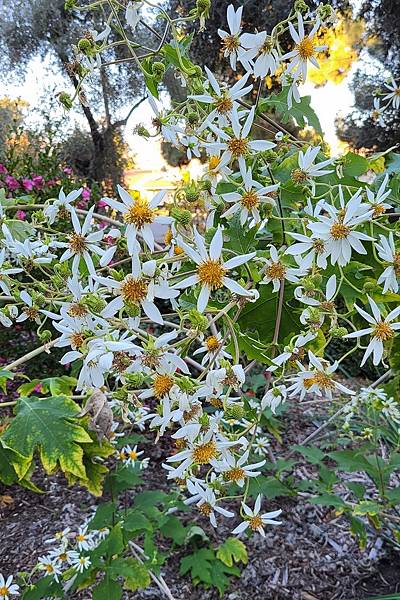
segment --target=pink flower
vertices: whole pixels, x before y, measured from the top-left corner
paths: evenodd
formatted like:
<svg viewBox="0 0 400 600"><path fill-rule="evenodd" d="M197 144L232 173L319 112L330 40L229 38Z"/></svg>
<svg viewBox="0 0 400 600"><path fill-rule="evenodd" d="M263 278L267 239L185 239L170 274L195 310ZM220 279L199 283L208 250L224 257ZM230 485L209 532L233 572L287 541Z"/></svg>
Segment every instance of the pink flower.
<svg viewBox="0 0 400 600"><path fill-rule="evenodd" d="M91 195L91 191L89 188L85 187L84 187L82 191L82 192L81 196L83 200L87 201L89 200Z"/></svg>
<svg viewBox="0 0 400 600"><path fill-rule="evenodd" d="M42 391L42 385L43 384L39 383L34 387L33 391L39 393Z"/></svg>
<svg viewBox="0 0 400 600"><path fill-rule="evenodd" d="M23 210L17 210L15 215L17 219L21 220L25 220L26 214Z"/></svg>
<svg viewBox="0 0 400 600"><path fill-rule="evenodd" d="M15 190L19 188L19 182L13 177L9 175L8 174L5 178L5 182L9 190Z"/></svg>
<svg viewBox="0 0 400 600"><path fill-rule="evenodd" d="M52 187L57 184L57 180L55 179L51 179L44 183L48 187Z"/></svg>
<svg viewBox="0 0 400 600"><path fill-rule="evenodd" d="M98 207L104 207L109 205L103 200L99 200L97 204Z"/></svg>
<svg viewBox="0 0 400 600"><path fill-rule="evenodd" d="M43 177L39 175L36 175L32 177L33 186L39 189L43 186L44 182L44 178Z"/></svg>
<svg viewBox="0 0 400 600"><path fill-rule="evenodd" d="M102 220L99 224L99 228L102 229L106 228L109 224L107 222L103 221Z"/></svg>
<svg viewBox="0 0 400 600"><path fill-rule="evenodd" d="M8 173L7 169L4 165L0 163L0 174L6 174Z"/></svg>
<svg viewBox="0 0 400 600"><path fill-rule="evenodd" d="M64 173L68 175L72 175L73 171L71 167L65 167L63 170Z"/></svg>
<svg viewBox="0 0 400 600"><path fill-rule="evenodd" d="M26 178L22 180L22 186L23 186L25 190L30 191L33 189L33 181L30 179Z"/></svg>

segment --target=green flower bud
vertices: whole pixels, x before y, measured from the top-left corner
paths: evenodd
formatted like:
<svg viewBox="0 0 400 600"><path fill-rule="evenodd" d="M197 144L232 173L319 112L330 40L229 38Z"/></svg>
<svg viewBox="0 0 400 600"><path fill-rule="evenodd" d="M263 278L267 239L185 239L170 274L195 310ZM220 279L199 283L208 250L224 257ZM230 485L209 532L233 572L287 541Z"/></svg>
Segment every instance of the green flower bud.
<svg viewBox="0 0 400 600"><path fill-rule="evenodd" d="M143 124L139 124L133 129L133 133L138 135L147 139L148 138L150 137L150 133L149 132Z"/></svg>
<svg viewBox="0 0 400 600"><path fill-rule="evenodd" d="M237 420L241 419L244 415L245 411L244 412L244 407L241 405L232 405L226 408L224 415L225 414L226 419L233 419Z"/></svg>
<svg viewBox="0 0 400 600"><path fill-rule="evenodd" d="M182 375L177 382L177 384L180 390L184 392L193 393L195 389L195 387L194 383L189 377L183 376Z"/></svg>
<svg viewBox="0 0 400 600"><path fill-rule="evenodd" d="M303 13L307 13L309 10L309 8L304 0L295 0L294 5L294 10L297 12Z"/></svg>
<svg viewBox="0 0 400 600"><path fill-rule="evenodd" d="M201 77L202 75L202 70L200 66L196 65L194 65L193 70L194 71L192 75L192 77Z"/></svg>
<svg viewBox="0 0 400 600"><path fill-rule="evenodd" d="M201 415L199 419L199 423L205 428L208 427L209 422L209 418L207 414L208 413L205 413Z"/></svg>
<svg viewBox="0 0 400 600"><path fill-rule="evenodd" d="M73 103L72 99L69 93L63 91L59 93L58 98L60 103L68 110L72 109Z"/></svg>
<svg viewBox="0 0 400 600"><path fill-rule="evenodd" d="M207 317L206 317L195 309L191 309L188 314L188 318L191 324L197 329L202 332L204 332L208 329L209 325L209 321L208 321Z"/></svg>
<svg viewBox="0 0 400 600"><path fill-rule="evenodd" d="M125 302L124 307L128 317L132 317L132 318L140 316L141 312L140 306L138 304Z"/></svg>
<svg viewBox="0 0 400 600"><path fill-rule="evenodd" d="M128 384L136 389L140 388L142 385L145 379L145 375L141 372L137 372L135 373L125 373L124 377L127 383Z"/></svg>
<svg viewBox="0 0 400 600"><path fill-rule="evenodd" d="M189 188L185 189L185 196L187 201L191 203L198 201L200 197L200 191L194 187Z"/></svg>
<svg viewBox="0 0 400 600"><path fill-rule="evenodd" d="M333 338L343 338L348 332L346 328L344 327L335 327L337 328L332 328L330 332Z"/></svg>
<svg viewBox="0 0 400 600"><path fill-rule="evenodd" d="M41 342L45 343L49 342L52 338L52 334L51 331L47 330L44 330L37 333Z"/></svg>
<svg viewBox="0 0 400 600"><path fill-rule="evenodd" d="M212 184L210 180L206 179L205 179L201 181L201 185L203 190L208 192L212 192L211 191Z"/></svg>
<svg viewBox="0 0 400 600"><path fill-rule="evenodd" d="M111 277L117 281L121 281L123 280L125 276L123 272L119 270L113 269L109 269L109 273Z"/></svg>
<svg viewBox="0 0 400 600"><path fill-rule="evenodd" d="M176 221L177 222L187 226L188 224L189 226L192 221L192 215L191 211L185 209L181 209L176 207L173 207L170 212L170 214Z"/></svg>
<svg viewBox="0 0 400 600"><path fill-rule="evenodd" d="M312 276L312 281L315 286L320 286L322 282L323 279L321 274L318 273Z"/></svg>
<svg viewBox="0 0 400 600"><path fill-rule="evenodd" d="M92 54L93 51L95 46L94 45L93 41L87 38L83 38L78 41L78 49L84 54L88 56L88 55Z"/></svg>
<svg viewBox="0 0 400 600"><path fill-rule="evenodd" d="M106 306L106 302L101 297L96 294L92 293L90 293L83 297L82 302L90 311L97 313L101 312L105 307Z"/></svg>
<svg viewBox="0 0 400 600"><path fill-rule="evenodd" d="M197 0L196 3L196 8L198 13L203 13L210 10L211 4L211 0Z"/></svg>
<svg viewBox="0 0 400 600"><path fill-rule="evenodd" d="M43 307L45 305L46 301L46 299L44 295L40 293L36 294L35 293L34 300L35 304L39 307Z"/></svg>
<svg viewBox="0 0 400 600"><path fill-rule="evenodd" d="M64 7L66 11L68 11L73 10L76 6L76 0L65 0Z"/></svg>
<svg viewBox="0 0 400 600"><path fill-rule="evenodd" d="M166 69L164 63L160 62L154 62L152 65L152 71L153 75L160 79L164 76Z"/></svg>
<svg viewBox="0 0 400 600"><path fill-rule="evenodd" d="M375 290L376 288L376 284L372 282L368 281L364 283L363 288L363 292L368 293L369 293Z"/></svg>

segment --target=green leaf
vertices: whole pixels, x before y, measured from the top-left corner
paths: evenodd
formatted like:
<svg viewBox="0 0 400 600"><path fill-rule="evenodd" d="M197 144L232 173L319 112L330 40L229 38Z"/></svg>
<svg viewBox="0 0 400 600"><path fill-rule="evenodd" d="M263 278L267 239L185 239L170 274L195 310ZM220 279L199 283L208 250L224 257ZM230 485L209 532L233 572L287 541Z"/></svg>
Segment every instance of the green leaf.
<svg viewBox="0 0 400 600"><path fill-rule="evenodd" d="M201 549L181 559L179 572L182 576L190 571L192 580L198 579L199 581L210 584L212 583L211 568L211 564L215 557L213 550L209 548L201 548Z"/></svg>
<svg viewBox="0 0 400 600"><path fill-rule="evenodd" d="M236 214L229 222L229 226L224 234L226 233L230 240L223 246L234 251L238 254L247 254L254 248L255 236L257 231L257 227L249 228L244 228L240 223L240 214Z"/></svg>
<svg viewBox="0 0 400 600"><path fill-rule="evenodd" d="M79 407L72 400L62 396L57 397L41 398L34 397L28 398L24 397L20 398L16 406L16 415L2 437L3 444L27 459L32 457L35 451L39 450L42 464L47 473L53 472L59 464L63 472L70 472L78 477L86 477L85 469L82 461L83 451L79 444L93 442L84 428L77 424L74 418L79 411ZM15 463L15 467L18 473L18 469Z"/></svg>
<svg viewBox="0 0 400 600"><path fill-rule="evenodd" d="M314 128L317 133L321 135L323 134L321 126L317 115L310 104L311 100L311 96L303 96L298 104L294 101L291 109L288 108L287 99L290 86L286 86L277 94L271 94L268 98L261 100L258 107L257 114L261 114L265 111L269 112L268 109L272 109L281 115L282 122L286 123L290 121L290 117L294 118L297 123L300 127L304 127L308 125Z"/></svg>
<svg viewBox="0 0 400 600"><path fill-rule="evenodd" d="M221 597L223 597L227 588L228 588L230 584L230 579L226 576L229 575L240 576L240 571L237 566L228 566L219 561L220 560L216 560L211 563L211 573L212 585L217 588Z"/></svg>
<svg viewBox="0 0 400 600"><path fill-rule="evenodd" d="M35 233L33 226L29 222L16 219L5 219L4 222L8 228L10 232L12 237L17 240L22 242L24 241Z"/></svg>
<svg viewBox="0 0 400 600"><path fill-rule="evenodd" d="M238 345L240 351L243 352L247 359L251 360L255 359L262 364L273 364L267 353L267 347L258 340L255 334L251 335L246 333L242 333L237 324L233 324L233 328L235 332ZM234 352L234 344L232 338L227 348L230 353Z"/></svg>
<svg viewBox="0 0 400 600"><path fill-rule="evenodd" d="M337 462L338 468L339 470L351 472L360 471L364 471L369 472L370 468L370 465L364 456L363 452L359 450L345 450L341 451L336 451L329 453L329 456Z"/></svg>
<svg viewBox="0 0 400 600"><path fill-rule="evenodd" d="M89 521L88 527L90 530L95 529L100 529L112 526L115 515L116 509L117 508L116 503L112 502L104 502L97 507L96 512L93 518Z"/></svg>
<svg viewBox="0 0 400 600"><path fill-rule="evenodd" d="M12 450L3 446L3 444L0 439L0 481L6 485L11 485L16 482L22 480L28 472L31 462L31 457L25 458ZM18 473L17 472L15 464L17 465Z"/></svg>
<svg viewBox="0 0 400 600"><path fill-rule="evenodd" d="M277 478L272 476L264 477L261 475L256 478L250 480L249 490L250 496L255 497L260 493L268 499L273 499L277 497L295 496L296 492L282 482Z"/></svg>
<svg viewBox="0 0 400 600"><path fill-rule="evenodd" d="M52 576L47 576L39 579L35 584L30 586L25 590L21 600L42 600L47 597L58 598L64 598L65 596L61 584L56 582Z"/></svg>
<svg viewBox="0 0 400 600"><path fill-rule="evenodd" d="M147 530L152 531L152 526L148 518L137 510L136 509L132 509L127 512L127 514L124 519L124 527L127 531L132 532L143 530Z"/></svg>
<svg viewBox="0 0 400 600"><path fill-rule="evenodd" d="M347 504L338 496L331 494L322 494L322 495L314 497L310 499L310 503L318 505L326 506L330 506L338 508L346 508Z"/></svg>
<svg viewBox="0 0 400 600"><path fill-rule="evenodd" d="M161 533L166 537L172 539L176 544L181 545L183 544L186 538L186 529L179 519L174 516L170 516L166 522L160 528Z"/></svg>
<svg viewBox="0 0 400 600"><path fill-rule="evenodd" d="M0 369L0 387L3 391L5 393L6 391L7 381L13 379L15 375L15 374L9 371L2 369Z"/></svg>
<svg viewBox="0 0 400 600"><path fill-rule="evenodd" d="M104 578L93 590L93 600L120 600L123 591L121 585L116 581L111 580L106 573Z"/></svg>
<svg viewBox="0 0 400 600"><path fill-rule="evenodd" d="M111 530L107 536L97 547L94 552L95 555L100 556L105 556L109 558L117 554L119 554L123 551L124 547L122 531L121 527L121 523L117 523Z"/></svg>
<svg viewBox="0 0 400 600"><path fill-rule="evenodd" d="M168 499L168 495L161 491L146 491L136 495L134 500L135 506L140 507L145 507L165 503Z"/></svg>
<svg viewBox="0 0 400 600"><path fill-rule="evenodd" d="M400 504L400 486L386 492L386 496L390 502L392 506L396 506Z"/></svg>
<svg viewBox="0 0 400 600"><path fill-rule="evenodd" d="M319 449L320 448L314 447L308 447L297 445L292 448L299 452L312 464L318 464L322 461L326 454Z"/></svg>
<svg viewBox="0 0 400 600"><path fill-rule="evenodd" d="M358 154L352 152L348 152L343 158L342 160L343 174L346 176L352 176L356 177L361 175L367 171L369 167L368 160L364 157Z"/></svg>
<svg viewBox="0 0 400 600"><path fill-rule="evenodd" d="M151 581L149 573L146 567L136 559L132 557L126 558L118 558L112 561L109 572L113 577L124 577L124 587L131 591L135 591L140 588L145 588L149 586Z"/></svg>
<svg viewBox="0 0 400 600"><path fill-rule="evenodd" d="M248 556L247 552L246 547L242 541L234 537L228 537L222 545L220 545L217 551L217 558L227 566L232 566L236 562L242 562L247 565L248 560Z"/></svg>

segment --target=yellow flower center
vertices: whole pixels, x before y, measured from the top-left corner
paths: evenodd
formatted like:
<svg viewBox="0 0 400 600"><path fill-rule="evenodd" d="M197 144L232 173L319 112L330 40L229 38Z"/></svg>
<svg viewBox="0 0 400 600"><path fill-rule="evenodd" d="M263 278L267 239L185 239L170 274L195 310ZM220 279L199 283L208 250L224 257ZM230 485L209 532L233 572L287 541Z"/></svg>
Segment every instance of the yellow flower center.
<svg viewBox="0 0 400 600"><path fill-rule="evenodd" d="M84 344L85 338L84 334L80 332L75 332L71 334L70 339L70 344L73 349L79 349Z"/></svg>
<svg viewBox="0 0 400 600"><path fill-rule="evenodd" d="M269 278L275 280L273 279L283 280L285 276L287 269L281 262L272 262L268 267L266 271L266 273Z"/></svg>
<svg viewBox="0 0 400 600"><path fill-rule="evenodd" d="M171 242L173 238L173 234L171 228L169 228L166 233L164 237L164 241L166 245L169 245Z"/></svg>
<svg viewBox="0 0 400 600"><path fill-rule="evenodd" d="M178 245L177 244L174 248L174 254L176 255L180 255L184 253L184 250Z"/></svg>
<svg viewBox="0 0 400 600"><path fill-rule="evenodd" d="M223 279L225 275L226 271L219 260L208 259L197 267L197 273L201 283L207 285L211 290L220 289L223 285Z"/></svg>
<svg viewBox="0 0 400 600"><path fill-rule="evenodd" d="M304 37L296 46L298 53L302 60L306 60L311 58L315 53L315 45L313 39L308 37Z"/></svg>
<svg viewBox="0 0 400 600"><path fill-rule="evenodd" d="M220 97L216 103L216 108L219 114L225 114L231 111L233 107L233 102L231 98L227 97L222 97L221 99Z"/></svg>
<svg viewBox="0 0 400 600"><path fill-rule="evenodd" d="M235 52L239 47L239 41L238 36L231 35L227 35L222 41L222 45L223 49L231 53Z"/></svg>
<svg viewBox="0 0 400 600"><path fill-rule="evenodd" d="M82 542L86 540L86 536L82 534L78 534L76 537L76 541L78 542Z"/></svg>
<svg viewBox="0 0 400 600"><path fill-rule="evenodd" d="M212 512L212 507L209 503L205 502L199 506L199 511L202 515L207 516L209 516Z"/></svg>
<svg viewBox="0 0 400 600"><path fill-rule="evenodd" d="M135 279L132 275L128 275L121 284L120 293L124 300L125 301L131 303L137 303L143 301L146 297L148 290L148 282L143 278Z"/></svg>
<svg viewBox="0 0 400 600"><path fill-rule="evenodd" d="M325 249L325 245L323 240L319 239L315 239L313 242L313 248L317 254L321 254L323 253Z"/></svg>
<svg viewBox="0 0 400 600"><path fill-rule="evenodd" d="M86 248L86 241L85 237L81 234L77 233L74 233L69 236L69 247L72 252L76 254L80 254L83 253Z"/></svg>
<svg viewBox="0 0 400 600"><path fill-rule="evenodd" d="M257 207L259 203L259 199L255 191L249 190L251 191L246 191L242 196L240 201L243 207L244 206L246 209L250 210Z"/></svg>
<svg viewBox="0 0 400 600"><path fill-rule="evenodd" d="M248 140L243 138L232 138L228 143L228 148L234 157L239 157L245 155L248 149Z"/></svg>
<svg viewBox="0 0 400 600"><path fill-rule="evenodd" d="M136 460L138 456L136 451L132 450L129 453L129 458L133 460Z"/></svg>
<svg viewBox="0 0 400 600"><path fill-rule="evenodd" d="M192 454L194 462L198 464L208 464L210 460L217 456L217 449L216 445L214 441L210 441L199 445L193 449Z"/></svg>
<svg viewBox="0 0 400 600"><path fill-rule="evenodd" d="M315 383L319 387L323 389L334 389L335 387L334 383L330 377L326 373L322 372L318 372L312 377L308 378L303 381L305 389L310 389Z"/></svg>
<svg viewBox="0 0 400 600"><path fill-rule="evenodd" d="M223 403L221 399L215 397L211 397L208 401L213 407L217 408L221 408L223 407Z"/></svg>
<svg viewBox="0 0 400 600"><path fill-rule="evenodd" d="M306 173L302 170L298 168L299 169L294 169L291 174L291 177L294 182L300 184L305 182L308 178L307 173Z"/></svg>
<svg viewBox="0 0 400 600"><path fill-rule="evenodd" d="M263 523L261 517L262 516L256 515L249 520L249 527L254 531L258 530L261 527L263 527Z"/></svg>
<svg viewBox="0 0 400 600"><path fill-rule="evenodd" d="M396 88L394 91L394 95L399 97L400 95L400 88Z"/></svg>
<svg viewBox="0 0 400 600"><path fill-rule="evenodd" d="M382 204L375 204L373 210L373 214L372 216L376 218L380 216L385 213L386 209L385 208Z"/></svg>
<svg viewBox="0 0 400 600"><path fill-rule="evenodd" d="M71 305L68 310L68 312L69 316L74 317L82 317L86 315L87 311L86 307L82 304L78 302L72 304Z"/></svg>
<svg viewBox="0 0 400 600"><path fill-rule="evenodd" d="M121 451L118 456L119 456L119 459L123 461L126 460L126 455L124 451Z"/></svg>
<svg viewBox="0 0 400 600"><path fill-rule="evenodd" d="M374 328L373 337L375 337L382 341L386 341L390 339L394 336L394 332L393 330L389 324L383 321L382 321L378 323L377 323Z"/></svg>
<svg viewBox="0 0 400 600"><path fill-rule="evenodd" d="M166 374L160 374L156 376L156 377L153 383L153 388L156 398L161 399L169 392L174 384L174 379L170 375Z"/></svg>
<svg viewBox="0 0 400 600"><path fill-rule="evenodd" d="M224 478L226 481L235 482L242 480L245 476L245 473L243 469L239 467L236 467L224 473Z"/></svg>
<svg viewBox="0 0 400 600"><path fill-rule="evenodd" d="M38 310L32 307L26 307L24 310L24 312L30 320L35 320L39 313L38 314Z"/></svg>
<svg viewBox="0 0 400 600"><path fill-rule="evenodd" d="M395 272L397 276L400 276L400 253L396 253L394 256L394 260L393 264Z"/></svg>
<svg viewBox="0 0 400 600"><path fill-rule="evenodd" d="M0 596L1 596L5 597L4 596L8 595L9 591L9 588L4 586L5 587L0 587Z"/></svg>
<svg viewBox="0 0 400 600"><path fill-rule="evenodd" d="M339 240L347 238L351 231L349 227L342 223L340 222L336 222L338 223L335 223L331 226L330 231L331 237L335 240Z"/></svg>
<svg viewBox="0 0 400 600"><path fill-rule="evenodd" d="M127 224L131 224L139 229L143 228L144 225L152 223L154 219L154 215L155 211L151 209L147 201L142 199L138 199L128 208L127 212L123 216L124 220Z"/></svg>
<svg viewBox="0 0 400 600"><path fill-rule="evenodd" d="M205 344L209 352L214 352L219 349L219 342L216 336L210 336L205 340Z"/></svg>
<svg viewBox="0 0 400 600"><path fill-rule="evenodd" d="M45 570L48 572L46 573L52 574L54 571L53 565L52 565L48 563L48 564L45 565Z"/></svg>
<svg viewBox="0 0 400 600"><path fill-rule="evenodd" d="M220 164L220 157L216 156L211 156L208 165L209 171L212 171L217 169Z"/></svg>

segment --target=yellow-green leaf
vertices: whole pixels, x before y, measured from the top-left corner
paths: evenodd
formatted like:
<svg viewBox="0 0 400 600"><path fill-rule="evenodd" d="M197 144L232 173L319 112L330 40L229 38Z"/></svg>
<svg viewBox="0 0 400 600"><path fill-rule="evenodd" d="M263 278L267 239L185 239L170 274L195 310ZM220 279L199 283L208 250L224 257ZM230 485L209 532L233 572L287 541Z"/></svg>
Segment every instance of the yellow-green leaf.
<svg viewBox="0 0 400 600"><path fill-rule="evenodd" d="M243 542L238 539L233 537L228 537L222 545L220 545L217 551L217 558L226 565L230 567L232 566L234 562L241 562L247 564L248 560L248 556L246 548Z"/></svg>

